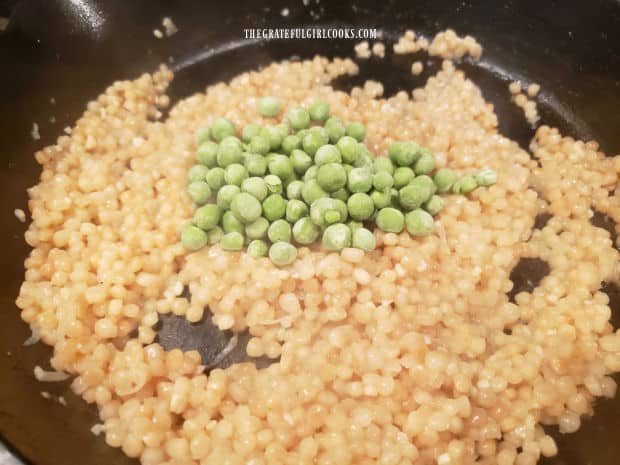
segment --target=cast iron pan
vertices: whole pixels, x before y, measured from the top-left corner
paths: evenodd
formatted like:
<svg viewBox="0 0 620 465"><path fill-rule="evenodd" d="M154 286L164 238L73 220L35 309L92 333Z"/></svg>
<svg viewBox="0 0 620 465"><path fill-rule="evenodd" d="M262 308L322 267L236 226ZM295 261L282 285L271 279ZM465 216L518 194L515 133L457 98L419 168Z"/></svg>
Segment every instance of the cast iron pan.
<svg viewBox="0 0 620 465"><path fill-rule="evenodd" d="M508 98L507 82L516 79L543 85L539 103L544 123L559 126L564 133L587 140L597 139L606 153L616 154L620 149L620 2L608 0L572 1L499 1L399 0L338 2L325 0L224 1L106 0L0 0L0 16L11 16L7 31L0 33L0 179L3 252L0 259L0 437L22 459L35 465L116 465L137 463L93 436L88 429L97 421L96 410L71 393L67 383L41 385L31 375L35 364L46 365L52 351L44 345L21 347L29 333L14 304L23 275L23 261L29 251L22 238L25 227L14 218L13 209L27 207L26 189L35 183L40 171L32 156L35 150L53 142L65 126L72 125L86 104L114 80L132 78L167 61L178 73L170 91L173 101L244 71L296 55L304 59L319 53L330 57L352 55L353 40L245 41L242 29L249 27L291 27L303 25L366 26L382 30L387 43L409 27L429 35L448 27L476 37L485 47L482 63L464 61L459 65L482 89L485 97L496 106L502 132L526 147L534 132ZM616 465L620 456L620 397L610 401L597 401L595 418L586 420L578 433L564 436L549 428L559 442L560 455L542 463L558 465ZM415 77L409 72L410 63L425 56L394 56L389 46L385 60L360 61L361 75L334 83L345 91L371 77L384 82L387 95L421 85L430 73L437 71L438 61L430 61L422 76ZM213 360L232 335L216 331L208 321L193 326L180 319L166 319L159 330L159 341L167 348L200 349L206 364ZM548 270L543 262L532 260L519 262L512 275L518 290L532 289ZM171 16L181 31L169 38L158 40L152 35L164 16ZM615 287L607 284L603 289L610 294L616 328L620 312L620 295ZM223 367L244 359L243 336L237 350L218 365ZM67 398L68 407L40 397L43 390ZM33 122L38 122L42 139L35 141L29 137ZM597 213L596 223L613 231L612 222ZM285 6L291 11L286 18L279 13Z"/></svg>

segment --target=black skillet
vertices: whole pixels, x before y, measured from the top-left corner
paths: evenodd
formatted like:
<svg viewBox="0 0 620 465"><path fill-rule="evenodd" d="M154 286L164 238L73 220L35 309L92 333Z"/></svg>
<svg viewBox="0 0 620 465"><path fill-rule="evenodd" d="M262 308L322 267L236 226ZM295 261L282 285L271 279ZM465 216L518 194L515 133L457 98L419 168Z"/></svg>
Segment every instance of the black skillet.
<svg viewBox="0 0 620 465"><path fill-rule="evenodd" d="M291 27L303 25L364 26L379 28L388 43L409 27L428 35L448 27L474 36L486 47L482 63L463 62L459 65L480 85L486 98L496 106L502 132L526 147L533 133L518 109L510 103L506 85L513 79L540 83L543 89L539 100L543 121L575 137L598 140L607 154L620 152L620 2L608 0L539 0L507 1L391 0L379 1L278 0L270 1L60 0L0 0L0 16L11 17L7 30L0 35L0 183L2 190L2 237L5 248L0 259L0 437L22 459L37 465L115 465L137 463L93 436L88 429L97 421L96 410L71 394L67 384L41 385L31 375L35 364L45 365L52 350L42 345L21 347L30 332L20 319L14 303L23 274L23 260L29 251L22 238L25 226L14 219L13 208L27 208L26 188L36 183L39 169L31 155L36 149L53 142L62 129L76 120L86 104L114 80L133 78L165 61L178 72L170 93L174 101L243 71L296 55L306 59L318 53L332 57L352 54L353 40L244 41L244 27ZM542 463L558 465L616 465L620 459L620 399L597 402L595 418L586 421L578 434L564 436L549 428L559 441L560 455ZM361 76L336 82L335 86L346 90L370 77L384 82L387 95L418 86L438 67L433 60L420 77L413 77L408 69L414 58L393 55L389 46L385 60L360 61ZM165 321L158 336L165 347L200 348L206 364L213 360L231 336L214 330L208 321L194 326L178 319ZM513 273L516 289L526 289L545 275L545 264L521 261ZM180 31L170 38L157 39L152 35L164 16L171 16ZM619 325L620 296L616 287L606 284L614 310L614 324ZM222 367L243 359L243 338L236 351L219 363ZM67 398L67 407L41 397L42 390ZM30 135L33 121L39 124L41 140L33 140ZM611 223L601 215L594 216L598 224L611 230ZM289 16L281 16L282 8L289 8Z"/></svg>

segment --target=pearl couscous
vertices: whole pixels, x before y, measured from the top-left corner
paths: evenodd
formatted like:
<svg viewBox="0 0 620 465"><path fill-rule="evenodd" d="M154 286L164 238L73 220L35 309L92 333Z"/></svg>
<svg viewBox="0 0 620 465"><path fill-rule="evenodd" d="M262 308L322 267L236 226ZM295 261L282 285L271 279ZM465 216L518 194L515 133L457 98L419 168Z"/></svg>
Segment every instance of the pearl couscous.
<svg viewBox="0 0 620 465"><path fill-rule="evenodd" d="M176 104L163 122L157 119L173 75L166 67L132 81L116 82L92 103L70 132L35 154L43 169L39 183L29 190L32 223L24 236L33 249L25 262L26 276L17 301L23 317L54 350L51 367L74 376L72 390L99 408L101 423L92 430L145 465L224 464L534 465L542 456L555 456L558 447L542 426L556 424L564 433L579 430L581 416L590 415L595 397L613 397L617 386L609 375L620 370L620 334L611 327L609 299L600 289L602 281L617 281L619 253L608 232L589 223L594 209L620 223L619 158L605 158L595 143L576 141L547 126L540 126L530 148L538 160L498 132L498 118L478 87L449 62L421 88L382 99L382 86L375 82L346 94L329 87L330 79L358 70L353 61L317 57L308 61L276 63L211 87ZM347 249L331 254L318 247L300 247L294 264L279 269L268 260L211 246L190 254L180 245L180 229L192 218L193 204L186 192L187 169L195 162L195 129L208 126L217 114L238 124L266 124L255 103L263 95L277 95L284 108L325 100L337 118L365 123L369 150L382 155L392 140L415 140L434 151L438 168L449 166L464 175L487 167L498 173L496 184L464 196L448 195L433 234L422 237L375 231L376 250ZM158 316L173 313L196 323L209 308L219 329L250 332L247 355L280 358L264 370L246 362L205 374L198 351L164 350L155 340ZM511 270L523 257L537 257L549 263L550 272L535 289L509 299ZM469 41L453 53L480 55L479 44ZM534 229L536 215L544 212L553 216L542 229ZM445 47L434 41L429 48L443 54Z"/></svg>

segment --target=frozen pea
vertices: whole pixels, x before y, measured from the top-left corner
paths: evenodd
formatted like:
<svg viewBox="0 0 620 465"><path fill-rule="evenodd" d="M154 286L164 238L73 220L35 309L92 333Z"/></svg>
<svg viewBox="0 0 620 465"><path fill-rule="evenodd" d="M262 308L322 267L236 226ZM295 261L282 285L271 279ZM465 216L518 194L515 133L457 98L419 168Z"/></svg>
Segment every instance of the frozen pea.
<svg viewBox="0 0 620 465"><path fill-rule="evenodd" d="M329 210L325 212L324 217L325 223L328 225L341 222L341 216L339 212L335 210Z"/></svg>
<svg viewBox="0 0 620 465"><path fill-rule="evenodd" d="M242 250L244 243L244 239L243 235L239 232L235 231L231 231L223 235L219 242L222 249L228 251L238 251Z"/></svg>
<svg viewBox="0 0 620 465"><path fill-rule="evenodd" d="M255 124L247 124L242 130L241 137L244 143L251 143L252 138L259 135L261 130L261 127Z"/></svg>
<svg viewBox="0 0 620 465"><path fill-rule="evenodd" d="M301 107L294 107L289 110L287 116L288 120L290 124L293 129L298 130L303 129L308 127L310 122L310 117L309 113L305 108Z"/></svg>
<svg viewBox="0 0 620 465"><path fill-rule="evenodd" d="M353 233L355 230L364 226L362 222L352 220L347 223L347 224Z"/></svg>
<svg viewBox="0 0 620 465"><path fill-rule="evenodd" d="M410 182L415 178L415 172L409 167L400 166L395 169L393 177L394 181L394 187L398 189L402 188Z"/></svg>
<svg viewBox="0 0 620 465"><path fill-rule="evenodd" d="M410 184L412 183L415 185L425 186L430 192L430 195L434 195L437 191L437 188L433 180L430 176L426 175L419 175L410 182Z"/></svg>
<svg viewBox="0 0 620 465"><path fill-rule="evenodd" d="M324 127L328 134L330 143L335 144L346 134L346 130L341 121L338 118L332 117L326 120Z"/></svg>
<svg viewBox="0 0 620 465"><path fill-rule="evenodd" d="M274 194L279 194L283 192L283 188L282 181L278 176L274 175L268 175L263 178L269 192L269 193Z"/></svg>
<svg viewBox="0 0 620 465"><path fill-rule="evenodd" d="M248 177L247 171L243 165L236 163L228 165L225 169L225 180L227 184L231 184L233 185L240 186L244 180Z"/></svg>
<svg viewBox="0 0 620 465"><path fill-rule="evenodd" d="M263 116L272 117L276 116L280 110L280 102L278 98L271 96L266 96L258 100L257 105L258 110Z"/></svg>
<svg viewBox="0 0 620 465"><path fill-rule="evenodd" d="M248 148L250 152L258 154L263 155L267 154L271 148L271 140L259 133L259 135L255 136L250 140Z"/></svg>
<svg viewBox="0 0 620 465"><path fill-rule="evenodd" d="M312 166L313 162L312 157L305 152L298 149L294 149L290 154L290 161L292 165L294 170L297 174L302 175Z"/></svg>
<svg viewBox="0 0 620 465"><path fill-rule="evenodd" d="M372 217L375 207L372 197L365 193L356 193L350 196L347 202L348 213L351 217L353 219L357 221L364 221Z"/></svg>
<svg viewBox="0 0 620 465"><path fill-rule="evenodd" d="M265 127L261 129L260 136L269 141L270 146L270 150L275 150L279 148L282 142L283 138L282 130L275 126L271 125Z"/></svg>
<svg viewBox="0 0 620 465"><path fill-rule="evenodd" d="M356 122L349 124L346 128L346 134L351 137L355 138L358 142L362 142L365 138L366 130L365 126L360 123Z"/></svg>
<svg viewBox="0 0 620 465"><path fill-rule="evenodd" d="M275 127L276 129L279 133L282 141L291 133L291 129L290 125L286 122L282 122L282 123L276 125Z"/></svg>
<svg viewBox="0 0 620 465"><path fill-rule="evenodd" d="M350 196L351 195L349 191L345 188L341 188L336 191L331 193L331 197L335 199L342 200L340 201L346 202Z"/></svg>
<svg viewBox="0 0 620 465"><path fill-rule="evenodd" d="M250 239L261 239L265 238L269 225L268 220L262 217L258 217L255 221L245 225L245 232L246 236Z"/></svg>
<svg viewBox="0 0 620 465"><path fill-rule="evenodd" d="M208 231L216 227L219 223L222 217L222 213L220 208L214 204L207 204L197 209L194 213L192 221L196 226L206 231Z"/></svg>
<svg viewBox="0 0 620 465"><path fill-rule="evenodd" d="M322 189L329 193L334 192L344 187L347 182L347 175L343 166L338 163L327 163L319 166L316 179Z"/></svg>
<svg viewBox="0 0 620 465"><path fill-rule="evenodd" d="M329 116L330 110L329 104L324 101L315 101L310 105L309 110L309 116L312 121L319 121L321 122L326 121Z"/></svg>
<svg viewBox="0 0 620 465"><path fill-rule="evenodd" d="M318 239L320 232L320 228L312 222L310 218L304 217L296 221L293 227L292 232L294 240L298 243L302 245L308 245L314 243Z"/></svg>
<svg viewBox="0 0 620 465"><path fill-rule="evenodd" d="M486 168L482 170L477 174L476 173L475 179L478 185L483 187L487 187L492 185L496 183L497 179L497 174L494 170Z"/></svg>
<svg viewBox="0 0 620 465"><path fill-rule="evenodd" d="M360 145L356 139L350 136L344 136L337 142L336 146L339 150L341 154L343 162L351 164L355 163L356 160L360 152Z"/></svg>
<svg viewBox="0 0 620 465"><path fill-rule="evenodd" d="M196 158L199 163L206 166L210 168L217 166L217 160L218 144L212 141L204 141L198 148L196 154Z"/></svg>
<svg viewBox="0 0 620 465"><path fill-rule="evenodd" d="M376 246L376 239L373 233L369 230L363 227L359 227L352 230L352 246L361 250L370 251L375 250Z"/></svg>
<svg viewBox="0 0 620 465"><path fill-rule="evenodd" d="M471 176L466 176L462 178L453 185L453 192L456 193L466 194L471 192L475 190L478 186L475 177L470 175Z"/></svg>
<svg viewBox="0 0 620 465"><path fill-rule="evenodd" d="M394 183L394 179L390 173L383 171L378 171L373 177L373 186L376 190L381 191L390 191Z"/></svg>
<svg viewBox="0 0 620 465"><path fill-rule="evenodd" d="M318 149L325 144L324 138L317 132L310 131L302 138L302 147L305 152L311 156L314 156Z"/></svg>
<svg viewBox="0 0 620 465"><path fill-rule="evenodd" d="M434 216L438 214L442 210L444 206L444 200L440 197L434 194L428 201L423 204L423 208L429 213Z"/></svg>
<svg viewBox="0 0 620 465"><path fill-rule="evenodd" d="M244 227L241 221L236 217L232 211L226 211L222 216L222 228L225 233L234 232L244 233Z"/></svg>
<svg viewBox="0 0 620 465"><path fill-rule="evenodd" d="M211 137L210 128L206 127L202 127L197 129L194 134L194 139L196 143L197 147L204 143L211 140L210 139Z"/></svg>
<svg viewBox="0 0 620 465"><path fill-rule="evenodd" d="M209 186L205 181L197 181L189 184L188 189L188 193L190 197L196 204L201 205L205 204L208 201L212 194L211 188Z"/></svg>
<svg viewBox="0 0 620 465"><path fill-rule="evenodd" d="M235 185L226 185L219 189L216 199L216 202L218 207L223 210L228 210L233 199L240 191L239 187Z"/></svg>
<svg viewBox="0 0 620 465"><path fill-rule="evenodd" d="M267 256L269 247L265 241L259 239L255 239L250 242L247 247L247 254L254 258L263 257Z"/></svg>
<svg viewBox="0 0 620 465"><path fill-rule="evenodd" d="M418 159L420 155L420 147L414 142L407 141L403 142L396 142L389 145L388 154L390 158L396 166L408 167L414 164Z"/></svg>
<svg viewBox="0 0 620 465"><path fill-rule="evenodd" d="M293 166L290 160L286 155L276 154L269 158L271 159L268 162L268 170L270 174L278 176L282 180L287 180L293 176Z"/></svg>
<svg viewBox="0 0 620 465"><path fill-rule="evenodd" d="M390 207L386 207L379 210L376 218L376 223L379 228L386 232L397 233L401 232L405 225L405 218L402 212L394 208Z"/></svg>
<svg viewBox="0 0 620 465"><path fill-rule="evenodd" d="M315 165L311 165L304 174L303 176L303 180L306 181L313 179L315 179L318 171L318 167Z"/></svg>
<svg viewBox="0 0 620 465"><path fill-rule="evenodd" d="M444 193L449 192L453 185L457 179L455 172L449 169L445 168L440 168L435 174L433 179L439 193Z"/></svg>
<svg viewBox="0 0 620 465"><path fill-rule="evenodd" d="M327 197L322 197L312 203L310 209L310 217L313 222L320 227L324 227L329 224L336 222L345 222L348 216L348 212L346 204L340 200ZM338 216L337 217L333 216L335 212Z"/></svg>
<svg viewBox="0 0 620 465"><path fill-rule="evenodd" d="M371 172L368 168L353 168L348 175L348 181L347 185L349 190L353 193L365 193L371 190L373 183L373 176Z"/></svg>
<svg viewBox="0 0 620 465"><path fill-rule="evenodd" d="M262 176L266 173L267 169L267 163L265 159L262 155L254 154L250 154L246 157L244 165L247 171L250 176Z"/></svg>
<svg viewBox="0 0 620 465"><path fill-rule="evenodd" d="M323 233L322 242L324 248L329 251L340 251L345 248L351 246L351 230L344 224L338 223L340 224L333 224L327 227Z"/></svg>
<svg viewBox="0 0 620 465"><path fill-rule="evenodd" d="M194 251L198 250L202 248L207 245L208 241L207 233L201 229L191 224L184 227L181 232L181 241L183 245L187 250Z"/></svg>
<svg viewBox="0 0 620 465"><path fill-rule="evenodd" d="M258 219L262 213L262 206L258 199L249 193L241 192L232 199L230 208L237 219L244 224L251 223Z"/></svg>
<svg viewBox="0 0 620 465"><path fill-rule="evenodd" d="M416 209L406 214L405 220L407 231L414 236L422 236L430 234L433 230L434 226L434 222L432 216L427 212L421 209Z"/></svg>
<svg viewBox="0 0 620 465"><path fill-rule="evenodd" d="M302 199L302 193L304 182L300 180L294 180L289 183L286 187L286 195L287 199L291 200L296 199Z"/></svg>
<svg viewBox="0 0 620 465"><path fill-rule="evenodd" d="M371 153L367 150L363 144L359 144L360 146L360 152L355 162L354 163L354 167L359 168L363 168L374 169L374 161L376 157Z"/></svg>
<svg viewBox="0 0 620 465"><path fill-rule="evenodd" d="M220 142L225 138L230 136L234 136L235 132L235 127L233 123L229 120L225 118L219 117L214 120L211 126L210 131L212 137L216 142Z"/></svg>
<svg viewBox="0 0 620 465"><path fill-rule="evenodd" d="M301 147L301 140L299 136L295 135L287 135L283 140L281 146L282 150L286 155L291 154L292 151Z"/></svg>
<svg viewBox="0 0 620 465"><path fill-rule="evenodd" d="M188 172L188 182L193 182L204 181L209 170L206 166L202 165L193 165Z"/></svg>
<svg viewBox="0 0 620 465"><path fill-rule="evenodd" d="M344 167L347 174L348 175L353 169L354 168L353 165L345 163L344 162L343 167Z"/></svg>
<svg viewBox="0 0 620 465"><path fill-rule="evenodd" d="M224 234L224 233L221 227L217 226L215 226L215 227L207 232L208 239L208 243L209 245L213 245L219 243Z"/></svg>
<svg viewBox="0 0 620 465"><path fill-rule="evenodd" d="M241 146L231 141L227 143L223 142L219 145L217 155L217 163L220 167L225 168L231 164L238 163L242 163L243 155L243 150Z"/></svg>
<svg viewBox="0 0 620 465"><path fill-rule="evenodd" d="M414 166L414 170L417 175L426 174L430 174L435 168L435 158L433 154L429 151L422 149L422 153L420 157L416 162Z"/></svg>
<svg viewBox="0 0 620 465"><path fill-rule="evenodd" d="M269 227L267 233L269 239L272 243L279 242L290 242L291 236L291 229L290 225L285 219L280 219L273 222Z"/></svg>
<svg viewBox="0 0 620 465"><path fill-rule="evenodd" d="M315 179L311 179L304 182L304 185L302 189L302 197L306 204L310 205L319 198L328 197L328 194L323 190Z"/></svg>
<svg viewBox="0 0 620 465"><path fill-rule="evenodd" d="M376 157L373 162L374 166L375 173L384 172L389 173L387 174L393 175L395 168L392 162L389 158L385 157Z"/></svg>
<svg viewBox="0 0 620 465"><path fill-rule="evenodd" d="M267 220L272 221L285 217L287 202L281 195L277 194L271 194L264 200L262 205L263 215Z"/></svg>
<svg viewBox="0 0 620 465"><path fill-rule="evenodd" d="M284 266L292 264L296 260L297 256L297 249L291 244L287 242L276 242L270 247L269 252L269 257L272 262L277 266Z"/></svg>
<svg viewBox="0 0 620 465"><path fill-rule="evenodd" d="M214 191L218 191L221 187L225 185L225 172L223 168L218 167L214 167L209 170L205 177L206 181L210 188Z"/></svg>
<svg viewBox="0 0 620 465"><path fill-rule="evenodd" d="M309 212L308 207L303 201L295 199L289 199L287 203L286 212L285 216L287 221L291 223L295 223L297 221L301 218L307 216Z"/></svg>
<svg viewBox="0 0 620 465"><path fill-rule="evenodd" d="M387 207L391 204L392 200L392 196L390 192L385 192L373 190L370 194L371 199L372 199L376 210L381 209Z"/></svg>
<svg viewBox="0 0 620 465"><path fill-rule="evenodd" d="M406 186L399 190L399 201L403 209L408 210L412 210L418 208L433 195L432 189L424 179L419 179L422 177L417 177Z"/></svg>
<svg viewBox="0 0 620 465"><path fill-rule="evenodd" d="M342 163L342 158L340 152L336 146L329 144L327 144L320 147L316 152L314 156L315 165L320 166L329 163Z"/></svg>

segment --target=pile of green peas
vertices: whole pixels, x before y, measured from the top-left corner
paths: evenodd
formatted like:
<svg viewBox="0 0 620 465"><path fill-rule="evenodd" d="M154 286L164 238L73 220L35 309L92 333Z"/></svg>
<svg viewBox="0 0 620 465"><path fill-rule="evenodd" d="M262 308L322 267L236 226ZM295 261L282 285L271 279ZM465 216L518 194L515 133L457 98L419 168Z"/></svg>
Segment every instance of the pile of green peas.
<svg viewBox="0 0 620 465"><path fill-rule="evenodd" d="M394 142L389 147L387 157L375 157L363 143L366 130L361 123L343 124L337 117L331 117L327 102L317 101L307 108L295 107L289 110L283 122L262 127L251 123L243 127L238 137L234 123L225 118L216 118L210 127L196 130L197 162L188 172L188 194L197 206L191 223L182 228L181 238L183 245L192 251L217 243L225 250L238 251L244 248L253 257L268 256L276 266L287 266L297 259L297 245L309 245L319 241L327 251L339 251L349 246L371 252L377 246L371 228L375 226L387 232L399 233L405 229L413 236L429 235L434 229L434 217L445 206L441 194L468 194L480 186L490 186L496 182L496 173L489 169L460 178L450 169L437 169L434 154L412 141ZM266 117L276 117L282 107L276 97L266 97L258 100L258 111Z"/></svg>

